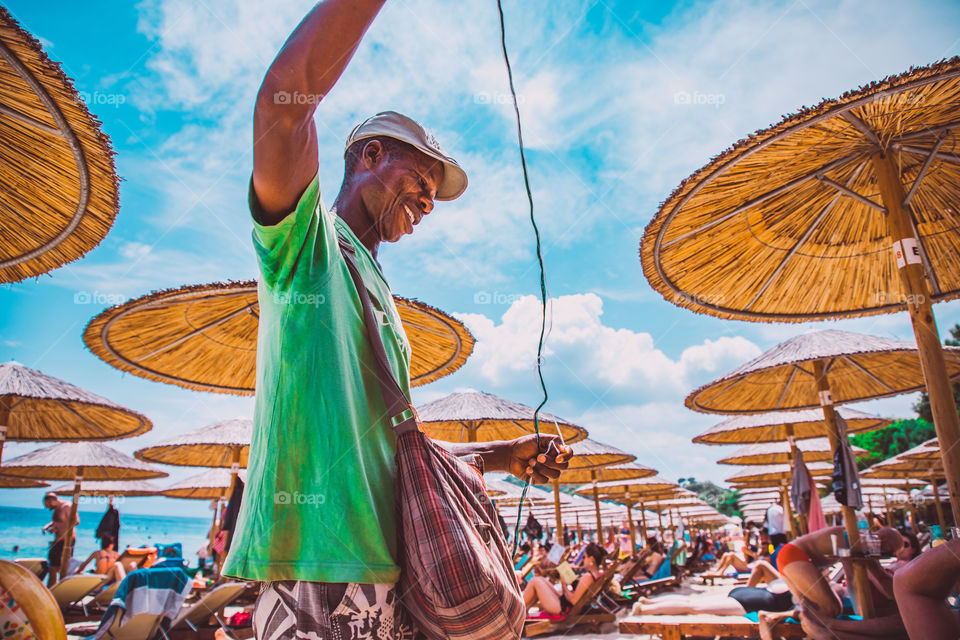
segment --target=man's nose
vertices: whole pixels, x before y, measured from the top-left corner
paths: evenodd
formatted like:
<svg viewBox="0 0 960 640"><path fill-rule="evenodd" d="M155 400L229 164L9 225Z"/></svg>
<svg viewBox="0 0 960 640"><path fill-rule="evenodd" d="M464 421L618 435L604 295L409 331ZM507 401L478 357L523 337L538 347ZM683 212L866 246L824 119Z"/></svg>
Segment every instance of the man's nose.
<svg viewBox="0 0 960 640"><path fill-rule="evenodd" d="M425 215L430 213L434 206L434 199L436 191L432 189L427 193L421 194L418 198L420 207L424 214Z"/></svg>

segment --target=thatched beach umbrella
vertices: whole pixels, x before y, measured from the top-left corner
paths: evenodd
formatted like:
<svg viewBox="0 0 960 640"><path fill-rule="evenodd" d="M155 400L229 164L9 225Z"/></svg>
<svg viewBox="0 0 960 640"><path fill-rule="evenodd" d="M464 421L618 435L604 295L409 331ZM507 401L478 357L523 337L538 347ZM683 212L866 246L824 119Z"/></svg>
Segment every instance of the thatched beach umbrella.
<svg viewBox="0 0 960 640"><path fill-rule="evenodd" d="M69 442L38 449L10 460L4 466L4 475L53 480L74 480L73 498L68 523L60 569L61 575L66 575L73 544L73 531L82 482L86 480L137 480L162 477L169 475L153 465L142 462L100 443L92 442Z"/></svg>
<svg viewBox="0 0 960 640"><path fill-rule="evenodd" d="M180 466L221 467L230 468L231 476L227 496L232 494L235 479L241 468L247 468L250 443L252 439L253 423L251 419L236 418L220 422L188 432L138 450L134 454L137 459L150 462Z"/></svg>
<svg viewBox="0 0 960 640"><path fill-rule="evenodd" d="M138 413L76 386L15 362L0 363L0 455L5 440L18 441L55 441L112 440L140 435L153 428L150 420Z"/></svg>
<svg viewBox="0 0 960 640"><path fill-rule="evenodd" d="M259 308L256 280L188 286L156 292L107 309L90 321L84 332L84 343L96 355L112 366L145 378L197 390L252 396L255 387L256 355ZM415 386L428 383L451 373L462 366L472 351L475 340L463 324L440 310L418 301L395 296L394 300L411 348L410 382ZM322 294L291 300L291 304L323 304Z"/></svg>
<svg viewBox="0 0 960 640"><path fill-rule="evenodd" d="M642 536L645 540L647 527L645 512L645 507L659 499L670 497L682 491L678 484L657 476L647 476L642 478L611 480L587 484L576 489L576 493L582 495L587 494L592 495L596 499L612 500L632 506L639 505L641 512Z"/></svg>
<svg viewBox="0 0 960 640"><path fill-rule="evenodd" d="M793 471L791 465L785 464L746 466L741 471L726 480L736 487L778 487L780 491L780 497L784 511L784 519L791 533L794 532L792 506L789 495L789 486L792 480ZM825 462L811 462L806 465L809 472L815 479L832 475L833 465ZM854 526L856 526L856 522L853 518Z"/></svg>
<svg viewBox="0 0 960 640"><path fill-rule="evenodd" d="M928 455L933 445L928 441L917 446L871 466L860 473L865 481L879 479L890 479L903 480L907 478L922 479L937 487L937 479L946 477L946 471L943 465L943 457ZM945 531L946 524L941 501L938 493L934 496L937 515L940 526Z"/></svg>
<svg viewBox="0 0 960 640"><path fill-rule="evenodd" d="M703 444L752 444L774 442L786 442L791 436L798 440L826 437L828 428L822 410L818 408L793 411L781 411L744 415L733 415L693 438L693 442ZM848 434L865 432L880 428L890 423L889 419L869 414L847 407L837 407L836 412L847 422Z"/></svg>
<svg viewBox="0 0 960 640"><path fill-rule="evenodd" d="M793 455L791 445L787 442L773 442L748 445L737 449L728 456L717 460L718 464L733 465L752 465L793 464ZM794 447L802 452L804 463L832 461L833 457L828 438L814 438L796 442ZM853 454L857 457L869 455L869 451L852 445Z"/></svg>
<svg viewBox="0 0 960 640"><path fill-rule="evenodd" d="M840 446L840 429L834 405L918 391L923 387L921 359L915 345L902 341L841 331L831 330L808 333L787 340L718 379L692 392L685 400L687 406L698 411L730 414L821 407L833 453ZM868 614L872 609L863 566L855 564L854 584L858 601ZM845 507L843 511L847 535L852 549L860 550L855 513L851 507ZM947 353L951 372L960 376L960 348L951 347Z"/></svg>
<svg viewBox="0 0 960 640"><path fill-rule="evenodd" d="M97 245L110 230L118 210L118 182L110 142L60 66L49 59L37 39L22 29L6 10L0 7L0 173L3 186L0 195L0 282L15 282L42 274L81 257Z"/></svg>
<svg viewBox="0 0 960 640"><path fill-rule="evenodd" d="M567 470L561 473L559 478L553 479L552 483L555 497L560 495L560 485L580 484L584 474L589 474L594 482L596 481L596 471L604 467L623 465L634 461L637 457L608 445L586 438L570 445L572 453ZM595 512L598 532L602 530L602 523L599 499L594 491ZM558 531L562 526L561 506L558 499L555 503ZM656 474L655 470L637 465L635 471L650 476Z"/></svg>
<svg viewBox="0 0 960 640"><path fill-rule="evenodd" d="M826 318L851 317L906 310L910 315L937 433L942 443L955 518L960 519L960 424L951 387L951 369L942 349L931 303L960 296L960 150L958 107L960 100L960 57L884 79L785 118L782 122L741 141L683 182L664 204L646 231L640 247L644 271L653 286L675 304L720 317L759 321L804 321Z"/></svg>
<svg viewBox="0 0 960 640"><path fill-rule="evenodd" d="M417 410L424 432L433 439L457 443L508 440L534 433L534 409L484 392L461 392L454 393L424 405ZM540 433L552 435L559 431L564 441L569 444L582 440L587 436L586 430L567 421L541 411L538 416Z"/></svg>

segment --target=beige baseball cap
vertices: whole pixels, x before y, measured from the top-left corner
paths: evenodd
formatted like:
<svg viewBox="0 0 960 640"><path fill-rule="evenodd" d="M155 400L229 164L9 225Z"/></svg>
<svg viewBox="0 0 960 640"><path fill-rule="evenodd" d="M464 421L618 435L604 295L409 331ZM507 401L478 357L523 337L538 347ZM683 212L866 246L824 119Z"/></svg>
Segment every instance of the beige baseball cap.
<svg viewBox="0 0 960 640"><path fill-rule="evenodd" d="M347 149L356 141L369 138L384 136L393 138L409 144L444 164L444 174L435 196L436 200L447 201L456 199L466 190L468 182L466 174L456 160L446 154L433 134L409 117L394 111L386 111L374 115L355 127L348 136L346 143Z"/></svg>

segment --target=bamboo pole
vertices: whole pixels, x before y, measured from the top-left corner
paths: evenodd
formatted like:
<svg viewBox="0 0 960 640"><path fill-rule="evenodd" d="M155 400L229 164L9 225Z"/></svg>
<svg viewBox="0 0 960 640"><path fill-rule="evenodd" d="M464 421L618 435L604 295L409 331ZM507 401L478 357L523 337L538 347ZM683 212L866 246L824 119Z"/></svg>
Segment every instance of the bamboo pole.
<svg viewBox="0 0 960 640"><path fill-rule="evenodd" d="M625 492L625 499L627 511L627 515L629 524L629 532L631 547L631 555L633 554L636 548L636 530L634 521L632 516L630 492L628 487Z"/></svg>
<svg viewBox="0 0 960 640"><path fill-rule="evenodd" d="M467 443L475 443L477 440L477 433L479 425L477 421L468 421L464 423L467 431Z"/></svg>
<svg viewBox="0 0 960 640"><path fill-rule="evenodd" d="M555 520L555 540L557 544L563 545L562 534L562 522L561 511L559 478L554 478L552 481L554 496Z"/></svg>
<svg viewBox="0 0 960 640"><path fill-rule="evenodd" d="M658 522L660 531L662 536L663 528L662 511L659 504L659 497L656 501L656 506L658 517Z"/></svg>
<svg viewBox="0 0 960 640"><path fill-rule="evenodd" d="M895 527L893 515L886 490L886 486L882 485L881 487L883 496L884 506L885 511L887 519L887 527Z"/></svg>
<svg viewBox="0 0 960 640"><path fill-rule="evenodd" d="M641 523L642 541L645 546L648 535L647 532L647 526L645 512L645 506L643 502L640 502Z"/></svg>
<svg viewBox="0 0 960 640"><path fill-rule="evenodd" d="M894 246L902 289L914 332L937 435L955 523L960 524L960 422L945 362L941 341L932 308L932 303L927 280L932 275L925 272L909 212L903 205L906 195L897 169L889 155L878 152L871 156L882 201L887 210L887 228Z"/></svg>
<svg viewBox="0 0 960 640"><path fill-rule="evenodd" d="M947 532L943 510L942 504L941 502L935 473L931 469L930 476L931 485L934 497L934 501L939 524L944 537L946 537Z"/></svg>
<svg viewBox="0 0 960 640"><path fill-rule="evenodd" d="M592 489L595 505L595 510L598 542L602 544L603 542L603 534L599 501L597 482L597 475L595 470L591 470Z"/></svg>
<svg viewBox="0 0 960 640"><path fill-rule="evenodd" d="M820 403L827 426L827 433L831 449L831 454L835 456L841 444L838 423L824 360L814 360L813 365ZM858 614L865 618L873 618L875 614L865 567L861 562L853 562L853 574L851 582L852 593ZM858 530L855 510L851 507L841 504L841 510L852 556L862 555L863 551Z"/></svg>
<svg viewBox="0 0 960 640"><path fill-rule="evenodd" d="M579 521L579 513L576 513L576 522L577 538L579 543L583 543L583 535L581 525Z"/></svg>
<svg viewBox="0 0 960 640"><path fill-rule="evenodd" d="M78 466L76 470L74 491L65 535L63 549L61 557L59 579L66 578L69 567L69 560L72 556L73 548L73 544L74 524L76 520L82 480L83 474L83 467Z"/></svg>

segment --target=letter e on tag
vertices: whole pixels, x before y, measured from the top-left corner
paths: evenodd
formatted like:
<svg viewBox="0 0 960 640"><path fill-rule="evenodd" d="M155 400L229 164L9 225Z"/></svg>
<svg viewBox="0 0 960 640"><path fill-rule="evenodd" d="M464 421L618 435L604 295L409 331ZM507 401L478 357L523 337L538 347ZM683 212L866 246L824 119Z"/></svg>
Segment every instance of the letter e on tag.
<svg viewBox="0 0 960 640"><path fill-rule="evenodd" d="M907 264L919 264L921 260L917 238L910 237L902 239L900 242L903 248L903 254Z"/></svg>

